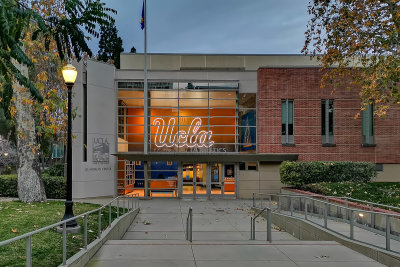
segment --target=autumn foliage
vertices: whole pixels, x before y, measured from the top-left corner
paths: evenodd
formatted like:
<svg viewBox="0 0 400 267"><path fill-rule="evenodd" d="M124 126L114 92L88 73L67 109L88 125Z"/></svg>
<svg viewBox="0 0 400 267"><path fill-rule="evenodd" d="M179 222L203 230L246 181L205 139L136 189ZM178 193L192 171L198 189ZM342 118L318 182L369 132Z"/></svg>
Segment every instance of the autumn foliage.
<svg viewBox="0 0 400 267"><path fill-rule="evenodd" d="M328 70L323 78L322 85L335 87L345 78L351 78L350 87L361 87L360 96L362 100L362 107L367 105L371 101L375 101L376 115L385 115L388 108L393 104L400 104L399 82L400 76L400 49L399 45L400 31L400 2L396 0L355 0L351 1L345 0L314 0L309 2L308 12L311 16L305 33L306 39L302 52L317 58L321 61L323 68Z"/></svg>

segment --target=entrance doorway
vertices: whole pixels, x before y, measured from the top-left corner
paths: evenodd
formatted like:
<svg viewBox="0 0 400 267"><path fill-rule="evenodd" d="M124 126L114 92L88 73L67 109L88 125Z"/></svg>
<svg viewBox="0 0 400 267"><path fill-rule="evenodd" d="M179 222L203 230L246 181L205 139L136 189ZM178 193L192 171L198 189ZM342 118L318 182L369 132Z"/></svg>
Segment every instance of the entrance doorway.
<svg viewBox="0 0 400 267"><path fill-rule="evenodd" d="M182 173L181 178L182 180L180 184L182 185L181 196L184 197L205 197L209 198L216 197L236 197L236 165L233 163L182 163L181 172Z"/></svg>
<svg viewBox="0 0 400 267"><path fill-rule="evenodd" d="M192 197L200 196L207 197L207 163L182 163L182 195L185 196L194 196Z"/></svg>

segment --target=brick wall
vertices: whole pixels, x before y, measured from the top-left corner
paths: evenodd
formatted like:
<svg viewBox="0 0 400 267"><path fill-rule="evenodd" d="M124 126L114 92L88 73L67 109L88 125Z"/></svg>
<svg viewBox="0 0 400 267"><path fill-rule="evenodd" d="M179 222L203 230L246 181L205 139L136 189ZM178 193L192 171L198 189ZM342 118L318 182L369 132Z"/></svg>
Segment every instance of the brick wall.
<svg viewBox="0 0 400 267"><path fill-rule="evenodd" d="M376 163L400 163L400 106L394 106L389 110L385 119L374 118L375 136L376 147L361 147L361 117L355 118L356 114L360 112L361 103L357 89L348 90L344 87L333 91L328 88L320 88L321 74L319 68L259 68L258 73L258 145L259 153L299 153L299 161L314 161L318 160L329 161L368 161ZM334 99L334 129L335 147L323 147L321 139L321 99ZM281 143L281 99L294 99L294 147L284 147Z"/></svg>

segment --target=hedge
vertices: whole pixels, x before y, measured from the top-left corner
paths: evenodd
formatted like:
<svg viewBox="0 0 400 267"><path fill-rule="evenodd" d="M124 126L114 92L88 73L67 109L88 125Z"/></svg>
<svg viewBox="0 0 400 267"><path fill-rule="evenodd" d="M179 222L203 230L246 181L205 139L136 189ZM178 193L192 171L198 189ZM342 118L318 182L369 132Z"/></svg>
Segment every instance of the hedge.
<svg viewBox="0 0 400 267"><path fill-rule="evenodd" d="M44 185L47 198L52 199L65 199L66 195L66 181L65 177L61 176L50 176L46 174L43 174L42 177ZM0 175L0 197L18 197L17 184L17 177L16 173L11 175Z"/></svg>
<svg viewBox="0 0 400 267"><path fill-rule="evenodd" d="M282 183L288 185L301 186L301 185L325 182L346 182L344 181L359 182L363 183L371 181L377 175L375 167L375 164L367 162L302 162L284 161L280 167L280 178Z"/></svg>

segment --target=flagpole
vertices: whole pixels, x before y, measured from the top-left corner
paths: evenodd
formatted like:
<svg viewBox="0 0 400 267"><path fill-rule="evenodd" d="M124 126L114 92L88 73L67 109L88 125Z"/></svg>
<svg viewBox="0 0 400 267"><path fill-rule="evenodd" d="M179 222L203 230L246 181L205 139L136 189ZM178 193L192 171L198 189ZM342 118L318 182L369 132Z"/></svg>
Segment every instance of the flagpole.
<svg viewBox="0 0 400 267"><path fill-rule="evenodd" d="M144 0L144 154L148 154L149 135L148 130L149 132L148 121L149 121L148 116L148 89L147 68L147 9L146 0Z"/></svg>

